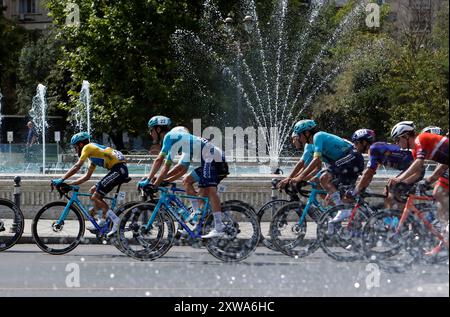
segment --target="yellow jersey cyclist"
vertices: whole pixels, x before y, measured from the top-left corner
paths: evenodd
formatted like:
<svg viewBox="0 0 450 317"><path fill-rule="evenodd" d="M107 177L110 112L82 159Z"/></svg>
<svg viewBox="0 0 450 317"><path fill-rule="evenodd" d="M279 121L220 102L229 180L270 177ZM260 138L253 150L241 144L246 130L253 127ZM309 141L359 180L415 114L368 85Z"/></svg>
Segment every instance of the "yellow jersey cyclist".
<svg viewBox="0 0 450 317"><path fill-rule="evenodd" d="M99 182L90 189L91 197L95 211L99 212L99 226L103 226L106 222L106 217L108 217L113 221L113 226L107 237L111 236L117 231L120 220L111 209L109 209L108 205L103 199L112 189L125 181L128 177L128 170L125 158L121 152L99 144L90 142L91 136L86 132L81 132L74 135L71 139L71 144L75 149L79 158L76 164L61 178L52 181L53 185L58 185L64 182L77 173L82 167L86 160L91 161L86 174L74 181L66 184L73 185L79 185L84 183L90 179L97 166L103 167L109 171ZM86 228L90 231L94 231L95 227L91 225Z"/></svg>
<svg viewBox="0 0 450 317"><path fill-rule="evenodd" d="M188 133L185 128L178 128L170 130L171 122L169 118L162 116L154 116L149 120L148 125L150 130L150 134L154 142L162 145L161 151L157 158L154 162L148 177L139 182L139 187L146 187L151 181L154 186L158 186L163 181L169 179L173 181L185 173L195 153L201 153L201 166L195 170L196 179L199 183L200 191L201 196L208 197L212 208L214 220L214 229L201 238L209 238L220 237L224 235L224 226L222 222L222 215L219 195L217 194L217 187L220 181L219 175L220 167L224 162L224 155L222 151L206 140ZM181 163L171 169L173 162L173 157L180 152L182 153ZM154 178L160 170L159 176L155 179Z"/></svg>

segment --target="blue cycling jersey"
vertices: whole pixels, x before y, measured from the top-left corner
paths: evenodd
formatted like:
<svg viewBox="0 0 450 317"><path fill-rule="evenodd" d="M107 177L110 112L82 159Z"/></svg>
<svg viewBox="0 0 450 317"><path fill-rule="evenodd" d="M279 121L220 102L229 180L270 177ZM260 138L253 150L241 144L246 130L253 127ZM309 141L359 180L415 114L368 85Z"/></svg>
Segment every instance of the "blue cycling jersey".
<svg viewBox="0 0 450 317"><path fill-rule="evenodd" d="M314 145L312 144L306 144L304 148L304 151L302 156L301 159L302 160L304 161L304 165L307 166L312 161L314 152Z"/></svg>
<svg viewBox="0 0 450 317"><path fill-rule="evenodd" d="M349 141L339 137L335 135L320 131L314 135L313 141L314 149L314 157L321 157L322 161L326 163L331 164L342 158L348 154L353 148L353 144Z"/></svg>
<svg viewBox="0 0 450 317"><path fill-rule="evenodd" d="M376 170L380 164L382 165L400 170L405 170L412 164L413 160L413 156L411 152L407 150L402 150L399 146L383 142L378 142L371 145L369 152L369 159L367 167Z"/></svg>
<svg viewBox="0 0 450 317"><path fill-rule="evenodd" d="M185 166L188 167L195 157L199 156L202 162L206 160L220 162L223 158L222 151L210 143L206 139L198 137L186 132L178 130L175 131L171 130L165 136L160 154L166 157L166 164L172 164L173 157L177 154L181 154L180 163Z"/></svg>

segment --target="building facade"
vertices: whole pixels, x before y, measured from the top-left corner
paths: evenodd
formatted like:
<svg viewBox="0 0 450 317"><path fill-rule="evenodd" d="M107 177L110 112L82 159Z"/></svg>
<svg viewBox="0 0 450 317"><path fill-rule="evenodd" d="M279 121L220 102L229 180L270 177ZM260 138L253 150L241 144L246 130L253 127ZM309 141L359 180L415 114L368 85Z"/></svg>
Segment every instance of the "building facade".
<svg viewBox="0 0 450 317"><path fill-rule="evenodd" d="M51 20L48 14L48 10L45 6L45 0L1 0L3 3L3 7L7 9L4 12L5 18L15 21L20 25L27 29L44 29L51 24Z"/></svg>

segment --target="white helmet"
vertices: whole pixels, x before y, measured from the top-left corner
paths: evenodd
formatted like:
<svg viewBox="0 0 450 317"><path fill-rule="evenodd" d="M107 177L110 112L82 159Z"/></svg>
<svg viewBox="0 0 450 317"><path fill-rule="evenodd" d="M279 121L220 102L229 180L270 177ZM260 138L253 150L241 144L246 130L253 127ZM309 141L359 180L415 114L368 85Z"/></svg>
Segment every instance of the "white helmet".
<svg viewBox="0 0 450 317"><path fill-rule="evenodd" d="M415 126L413 122L414 121L403 121L398 123L392 128L391 132L391 136L394 140L395 139L404 134L408 132L416 131L415 130Z"/></svg>
<svg viewBox="0 0 450 317"><path fill-rule="evenodd" d="M441 135L442 133L442 129L436 126L429 126L425 128L422 131L422 133L429 133Z"/></svg>

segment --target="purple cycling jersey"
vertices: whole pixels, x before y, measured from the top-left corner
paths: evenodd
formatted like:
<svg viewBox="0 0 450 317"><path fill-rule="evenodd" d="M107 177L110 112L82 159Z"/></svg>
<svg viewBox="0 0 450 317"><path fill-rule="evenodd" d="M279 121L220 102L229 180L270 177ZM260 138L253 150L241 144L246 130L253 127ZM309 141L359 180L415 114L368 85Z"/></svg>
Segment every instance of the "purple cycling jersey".
<svg viewBox="0 0 450 317"><path fill-rule="evenodd" d="M382 165L400 170L405 170L412 164L413 160L413 156L411 152L407 150L403 150L398 146L393 144L382 142L378 142L371 145L369 152L369 159L367 167L372 169L376 171L379 165Z"/></svg>

